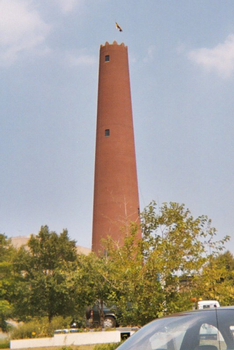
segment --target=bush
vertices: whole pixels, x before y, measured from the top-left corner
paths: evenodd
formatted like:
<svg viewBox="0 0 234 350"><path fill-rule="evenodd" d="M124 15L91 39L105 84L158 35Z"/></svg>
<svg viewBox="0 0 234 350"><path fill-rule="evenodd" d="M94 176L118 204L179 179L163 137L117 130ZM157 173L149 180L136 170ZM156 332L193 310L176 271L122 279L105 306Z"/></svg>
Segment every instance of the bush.
<svg viewBox="0 0 234 350"><path fill-rule="evenodd" d="M10 343L8 339L0 339L0 349L3 349L10 348Z"/></svg>
<svg viewBox="0 0 234 350"><path fill-rule="evenodd" d="M71 318L63 318L59 316L58 317L54 317L54 319L49 323L47 318L36 318L29 321L28 322L18 326L18 327L13 329L11 333L11 339L19 339L32 338L49 337L53 336L54 330L59 329L69 328L70 322L71 322Z"/></svg>

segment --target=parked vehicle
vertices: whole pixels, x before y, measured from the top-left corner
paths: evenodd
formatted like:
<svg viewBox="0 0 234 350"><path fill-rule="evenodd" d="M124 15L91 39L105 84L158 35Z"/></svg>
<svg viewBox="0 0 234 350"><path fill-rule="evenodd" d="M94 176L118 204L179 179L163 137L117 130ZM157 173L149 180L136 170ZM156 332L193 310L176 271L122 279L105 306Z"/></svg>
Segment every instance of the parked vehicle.
<svg viewBox="0 0 234 350"><path fill-rule="evenodd" d="M209 308L220 307L220 305L218 301L216 300L199 300L197 303L197 308L200 309L205 309Z"/></svg>
<svg viewBox="0 0 234 350"><path fill-rule="evenodd" d="M118 347L118 350L172 350L209 350L230 349L234 349L234 306L228 307L216 307L183 312L168 316L159 318L144 326Z"/></svg>
<svg viewBox="0 0 234 350"><path fill-rule="evenodd" d="M86 311L86 314L87 326L92 327L97 327L101 326L101 305L99 301L97 301L92 307L88 307ZM105 304L103 304L104 321L103 324L104 328L112 328L117 327L119 326L117 318L117 311L115 306L114 308L114 306L110 308Z"/></svg>

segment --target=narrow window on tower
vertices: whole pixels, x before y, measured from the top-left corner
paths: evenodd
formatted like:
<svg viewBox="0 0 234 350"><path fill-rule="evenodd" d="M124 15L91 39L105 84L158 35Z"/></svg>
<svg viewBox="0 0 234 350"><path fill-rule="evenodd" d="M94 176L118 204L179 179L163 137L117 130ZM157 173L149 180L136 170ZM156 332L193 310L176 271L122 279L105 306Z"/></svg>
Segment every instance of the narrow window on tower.
<svg viewBox="0 0 234 350"><path fill-rule="evenodd" d="M109 62L110 60L110 56L109 55L105 55L105 62Z"/></svg>
<svg viewBox="0 0 234 350"><path fill-rule="evenodd" d="M110 136L110 129L105 129L105 135L106 137Z"/></svg>

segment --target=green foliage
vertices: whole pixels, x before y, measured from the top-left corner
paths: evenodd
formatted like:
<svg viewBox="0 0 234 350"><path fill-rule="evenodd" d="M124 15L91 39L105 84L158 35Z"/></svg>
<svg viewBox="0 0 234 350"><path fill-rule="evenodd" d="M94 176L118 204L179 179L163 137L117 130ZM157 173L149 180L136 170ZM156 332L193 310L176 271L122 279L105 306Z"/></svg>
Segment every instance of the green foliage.
<svg viewBox="0 0 234 350"><path fill-rule="evenodd" d="M216 230L211 225L211 220L206 216L193 217L190 212L183 204L173 203L164 203L159 209L154 201L144 211L142 215L143 247L143 253L147 263L152 259L160 276L160 283L162 287L162 292L164 300L165 312L170 313L183 310L183 308L189 308L190 304L190 299L197 287L197 281L201 280L201 276L205 269L209 261L211 255L216 257L224 248L224 244L230 238L227 236L221 241L215 241ZM189 281L186 288L180 284L182 279Z"/></svg>
<svg viewBox="0 0 234 350"><path fill-rule="evenodd" d="M201 278L201 273L206 267L210 257L209 251L211 246L213 254L218 254L223 248L228 236L221 241L214 241L216 231L211 226L211 221L205 216L194 218L186 207L177 203L164 203L160 208L153 202L143 211L141 225L143 237L142 241L136 240L138 227L133 223L125 237L124 245L120 247L109 238L105 243L105 249L109 256L100 256L98 270L110 291L108 298L115 303L120 311L121 325L142 325L157 317L190 308L192 304L190 300L197 286L197 279ZM186 280L187 285L182 284L182 280Z"/></svg>
<svg viewBox="0 0 234 350"><path fill-rule="evenodd" d="M44 317L45 318L39 318L37 319L35 318L25 323L20 324L18 327L14 328L12 332L11 333L11 338L14 339L36 338L45 337L49 337L53 336L55 330L58 329L64 329L69 328L69 325L71 321L71 317L65 318L60 317L62 316L57 316L59 317L54 317L52 321L48 323L48 319Z"/></svg>
<svg viewBox="0 0 234 350"><path fill-rule="evenodd" d="M15 279L13 273L12 274L13 268L13 261L16 251L13 247L10 240L3 234L0 234L0 328L4 331L8 330L7 329L6 319L12 315L13 308L12 307L12 297L14 289L15 283Z"/></svg>
<svg viewBox="0 0 234 350"><path fill-rule="evenodd" d="M222 305L234 304L234 258L230 252L223 253L228 236L219 241L215 241L216 231L211 225L211 221L204 215L194 218L185 206L177 203L164 203L160 207L153 201L146 207L141 215L141 228L133 223L121 233L124 237L124 243L121 247L109 237L104 243L106 254L77 255L75 241L70 241L66 229L59 235L54 232L50 232L48 226L42 226L38 234L30 238L27 249L14 249L5 235L0 234L0 320L2 328L6 325L5 321L7 317L14 315L20 320L27 321L34 316L33 322L28 322L13 333L15 337L27 337L48 336L52 334L55 328L63 328L69 325L53 325L58 316L69 316L83 325L86 307L94 304L96 300L116 307L116 314L121 325L142 325L163 315L192 308L191 297L207 299L218 299ZM137 239L139 228L142 232L142 240ZM102 305L99 312L103 323ZM47 317L46 325L41 320Z"/></svg>
<svg viewBox="0 0 234 350"><path fill-rule="evenodd" d="M5 349L10 348L10 343L9 339L0 339L0 349Z"/></svg>
<svg viewBox="0 0 234 350"><path fill-rule="evenodd" d="M228 251L222 254L210 254L207 263L204 267L200 276L196 276L196 287L194 295L203 299L214 299L218 300L222 306L229 305L233 305L234 301L234 258L232 254Z"/></svg>
<svg viewBox="0 0 234 350"><path fill-rule="evenodd" d="M68 271L74 269L76 265L76 260L77 256L76 251L75 241L70 241L66 229L59 236L54 232L50 232L47 226L43 226L37 236L32 235L28 243L29 250L22 249L18 252L18 256L15 260L15 268L20 276L15 291L15 307L16 313L20 316L26 315L35 316L47 316L50 322L55 315L71 315L76 308L75 292L75 286L67 283Z"/></svg>
<svg viewBox="0 0 234 350"><path fill-rule="evenodd" d="M0 300L0 327L4 333L5 332L6 332L8 328L6 321L7 318L11 316L12 312L12 307L8 301L6 300Z"/></svg>

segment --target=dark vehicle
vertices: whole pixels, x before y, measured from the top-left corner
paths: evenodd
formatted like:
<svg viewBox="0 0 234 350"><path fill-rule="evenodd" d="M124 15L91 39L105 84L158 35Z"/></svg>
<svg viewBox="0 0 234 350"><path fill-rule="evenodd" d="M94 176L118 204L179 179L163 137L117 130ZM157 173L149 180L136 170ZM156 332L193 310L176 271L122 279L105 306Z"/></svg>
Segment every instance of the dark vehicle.
<svg viewBox="0 0 234 350"><path fill-rule="evenodd" d="M88 307L86 311L87 326L91 327L97 327L101 326L101 306L99 301L97 301L93 307ZM118 327L119 325L117 319L117 311L115 306L114 308L114 306L110 308L105 304L103 304L104 322L103 324L104 328L111 328Z"/></svg>
<svg viewBox="0 0 234 350"><path fill-rule="evenodd" d="M148 324L140 329L121 345L118 348L118 350L234 350L234 306L230 307L224 307L201 310L197 310L180 313L157 319Z"/></svg>
<svg viewBox="0 0 234 350"><path fill-rule="evenodd" d="M74 329L85 328L86 326L86 321L84 316L79 316L74 318L73 318L70 324L70 329Z"/></svg>

